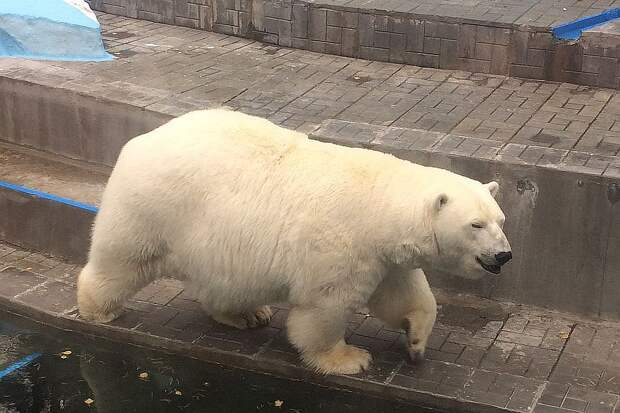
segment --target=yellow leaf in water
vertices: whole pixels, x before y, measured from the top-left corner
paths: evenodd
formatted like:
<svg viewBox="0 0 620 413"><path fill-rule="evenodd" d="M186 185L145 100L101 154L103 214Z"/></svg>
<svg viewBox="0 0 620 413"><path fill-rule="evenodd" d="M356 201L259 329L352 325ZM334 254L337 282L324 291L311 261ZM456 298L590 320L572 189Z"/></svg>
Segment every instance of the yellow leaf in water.
<svg viewBox="0 0 620 413"><path fill-rule="evenodd" d="M179 390L175 390L174 394L179 396L182 395L182 392Z"/></svg>
<svg viewBox="0 0 620 413"><path fill-rule="evenodd" d="M139 378L143 380L147 380L149 377L148 373L144 372L143 372L139 374Z"/></svg>
<svg viewBox="0 0 620 413"><path fill-rule="evenodd" d="M67 356L72 354L72 351L68 350L66 351L61 352L62 355L66 355Z"/></svg>
<svg viewBox="0 0 620 413"><path fill-rule="evenodd" d="M88 405L91 405L94 401L94 400L90 398L86 398L88 399L84 400L84 403Z"/></svg>
<svg viewBox="0 0 620 413"><path fill-rule="evenodd" d="M560 338L563 339L568 339L569 337L569 333L565 332L560 332L559 335Z"/></svg>
<svg viewBox="0 0 620 413"><path fill-rule="evenodd" d="M275 400L274 402L274 406L279 408L280 407L284 404L284 402L280 400Z"/></svg>

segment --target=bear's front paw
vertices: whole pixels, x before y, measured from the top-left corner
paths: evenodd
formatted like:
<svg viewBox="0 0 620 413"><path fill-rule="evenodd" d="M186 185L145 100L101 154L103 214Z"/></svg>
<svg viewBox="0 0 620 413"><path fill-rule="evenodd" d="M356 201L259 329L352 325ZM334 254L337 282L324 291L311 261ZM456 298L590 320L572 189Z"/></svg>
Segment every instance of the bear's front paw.
<svg viewBox="0 0 620 413"><path fill-rule="evenodd" d="M80 310L79 313L80 318L91 322L105 324L103 323L108 323L120 317L123 313L123 309L119 309L105 313L101 312L89 312Z"/></svg>
<svg viewBox="0 0 620 413"><path fill-rule="evenodd" d="M239 313L224 313L212 314L212 318L219 323L239 329L255 328L268 325L273 314L271 308L268 306L261 306L254 309L255 310Z"/></svg>
<svg viewBox="0 0 620 413"><path fill-rule="evenodd" d="M302 359L311 367L315 369L318 373L339 375L350 374L357 374L368 368L372 358L369 352L351 345L348 345L341 342L328 351L316 353L306 353L302 355Z"/></svg>

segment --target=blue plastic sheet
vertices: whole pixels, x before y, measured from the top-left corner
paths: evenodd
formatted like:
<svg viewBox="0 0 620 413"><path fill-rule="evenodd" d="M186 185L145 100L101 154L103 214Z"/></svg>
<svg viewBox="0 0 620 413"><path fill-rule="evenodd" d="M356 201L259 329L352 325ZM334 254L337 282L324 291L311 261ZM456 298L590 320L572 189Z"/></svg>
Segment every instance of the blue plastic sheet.
<svg viewBox="0 0 620 413"><path fill-rule="evenodd" d="M18 57L36 59L59 60L98 61L112 60L113 56L106 52L101 38L100 27L95 15L83 0L0 0L0 57Z"/></svg>

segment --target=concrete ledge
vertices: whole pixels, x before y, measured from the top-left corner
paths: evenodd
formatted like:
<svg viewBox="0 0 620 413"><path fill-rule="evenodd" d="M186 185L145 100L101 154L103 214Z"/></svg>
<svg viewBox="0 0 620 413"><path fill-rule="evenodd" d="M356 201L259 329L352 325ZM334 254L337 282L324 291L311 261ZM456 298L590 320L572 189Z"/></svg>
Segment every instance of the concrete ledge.
<svg viewBox="0 0 620 413"><path fill-rule="evenodd" d="M552 36L549 26L585 14L601 11L577 6L558 15L559 6L542 3L538 5L479 1L462 5L451 3L449 7L435 7L432 3L421 5L414 1L399 4L380 0L368 2L344 1L262 0L209 0L197 4L184 0L122 1L90 0L93 8L107 13L255 39L267 43L344 56L444 69L454 69L519 77L560 81L592 86L620 88L620 74L617 69L620 57L620 35L610 32L613 41L600 41L595 37L574 42L559 41ZM477 10L498 10L486 13Z"/></svg>
<svg viewBox="0 0 620 413"><path fill-rule="evenodd" d="M602 350L613 345L620 330L617 324L578 320L560 314L496 302L438 294L440 306L437 324L429 342L428 361L415 367L406 362L402 332L389 329L372 317L359 312L350 320L347 339L350 343L368 348L375 357L371 369L361 375L337 377L317 376L301 366L295 351L286 341L284 327L288 308L275 305L273 322L266 328L239 331L217 324L203 314L198 303L190 299L179 282L172 280L159 280L145 288L127 303L126 313L110 324L103 325L86 323L75 315L75 279L81 268L44 255L21 250L0 242L0 308L58 328L100 337L119 342L158 349L211 362L359 392L386 398L398 398L424 407L438 410L488 413L511 412L543 412L553 407L560 410L565 396L596 405L596 412L611 413L619 401L619 390L613 381L620 367L614 355ZM590 372L598 371L597 379L585 383L574 367ZM584 334L591 335L596 353L585 351L583 346ZM567 408L556 413L571 413Z"/></svg>
<svg viewBox="0 0 620 413"><path fill-rule="evenodd" d="M75 315L75 279L81 268L45 255L22 250L0 242L0 309L30 318L50 326L120 342L158 349L232 367L237 367L386 398L398 398L422 407L445 411L492 413L508 412L541 413L552 410L558 413L570 413L575 404L596 406L592 412L613 413L620 402L617 380L620 367L614 345L620 338L620 326L616 323L581 320L532 308L436 292L440 307L437 323L429 341L426 362L414 367L406 362L402 332L389 329L372 317L358 312L349 322L347 341L372 351L374 361L369 371L356 376L328 377L317 376L301 366L296 353L286 340L284 329L288 308L276 305L270 327L241 331L219 325L203 314L198 303L190 299L178 281L163 279L148 286L127 303L125 314L110 324L103 325L86 323ZM585 339L591 341L592 345L583 345Z"/></svg>
<svg viewBox="0 0 620 413"><path fill-rule="evenodd" d="M33 320L58 329L99 337L119 343L134 345L181 355L224 366L252 371L264 374L270 374L294 380L302 380L308 383L356 392L386 399L399 399L424 408L442 411L456 411L466 413L502 413L519 411L455 398L420 390L404 388L400 386L391 386L378 382L367 381L353 377L339 377L335 376L321 377L302 367L297 363L291 363L287 361L261 357L223 350L216 347L198 346L191 343L114 326L89 324L71 315L60 316L12 301L7 301L0 297L0 308L15 315L28 317Z"/></svg>

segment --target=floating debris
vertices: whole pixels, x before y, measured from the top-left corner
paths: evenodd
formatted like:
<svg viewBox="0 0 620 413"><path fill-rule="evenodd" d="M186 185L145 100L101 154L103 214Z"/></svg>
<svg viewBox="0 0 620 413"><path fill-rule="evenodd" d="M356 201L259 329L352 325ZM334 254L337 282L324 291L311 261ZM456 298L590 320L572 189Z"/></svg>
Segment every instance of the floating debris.
<svg viewBox="0 0 620 413"><path fill-rule="evenodd" d="M149 376L147 372L143 372L139 374L138 377L143 380L148 380L149 378Z"/></svg>
<svg viewBox="0 0 620 413"><path fill-rule="evenodd" d="M90 398L88 398L84 400L84 403L89 406L93 403L94 403L94 400Z"/></svg>
<svg viewBox="0 0 620 413"><path fill-rule="evenodd" d="M284 402L281 400L275 400L274 402L274 406L279 408L283 406Z"/></svg>

